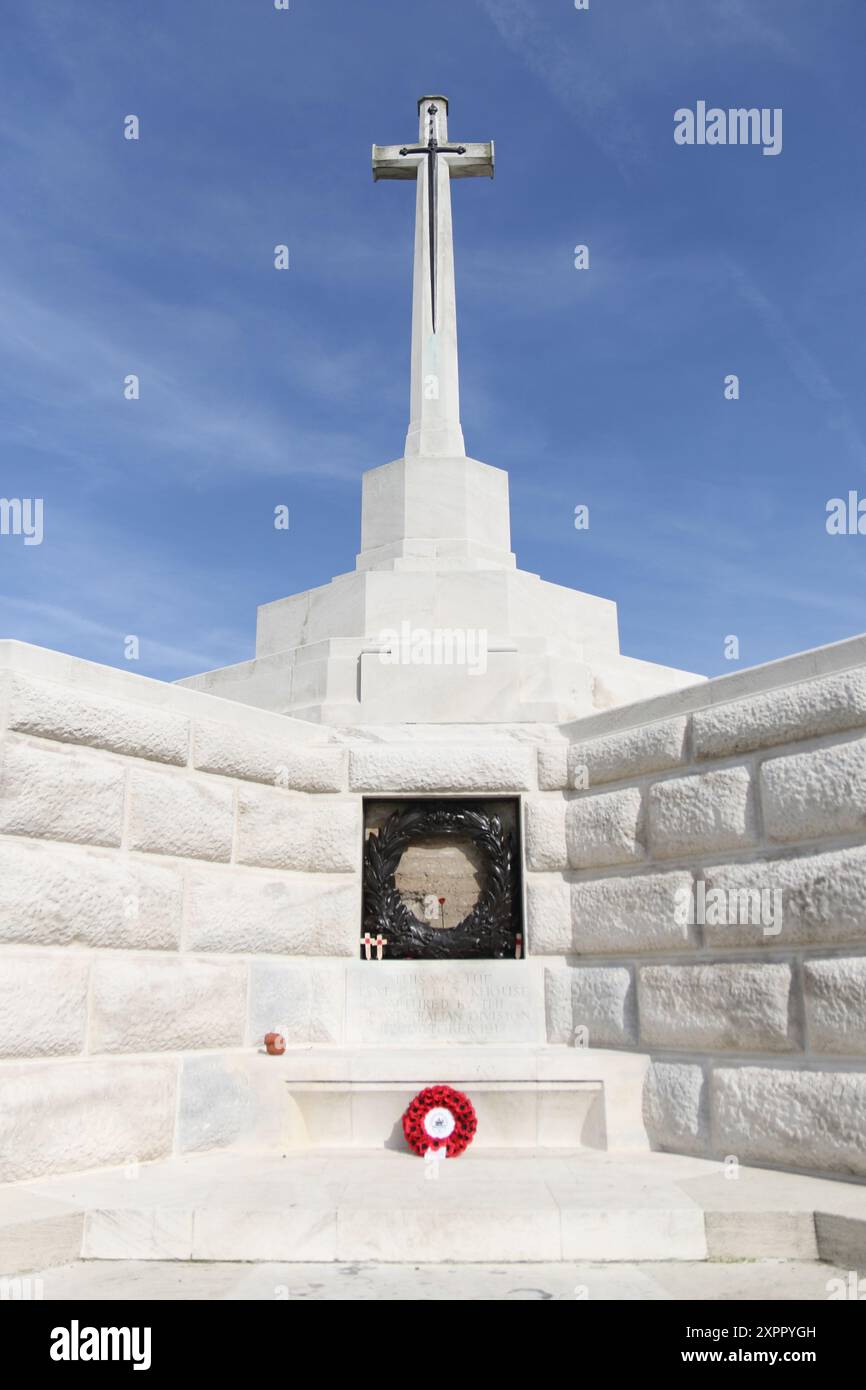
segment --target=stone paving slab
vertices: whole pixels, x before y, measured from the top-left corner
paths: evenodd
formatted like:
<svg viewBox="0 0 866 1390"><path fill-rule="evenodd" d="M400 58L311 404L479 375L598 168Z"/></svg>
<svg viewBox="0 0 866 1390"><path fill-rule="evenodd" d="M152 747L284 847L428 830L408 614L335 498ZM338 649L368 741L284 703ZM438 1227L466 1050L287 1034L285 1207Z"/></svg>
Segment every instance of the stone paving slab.
<svg viewBox="0 0 866 1390"><path fill-rule="evenodd" d="M548 1263L453 1265L346 1264L342 1263L239 1265L235 1263L119 1262L80 1262L39 1272L42 1296L47 1300L75 1300L352 1301L631 1301L828 1300L830 1280L847 1277L847 1271L819 1262L767 1261L748 1263Z"/></svg>
<svg viewBox="0 0 866 1390"><path fill-rule="evenodd" d="M220 1154L41 1180L0 1188L0 1262L7 1272L67 1262L74 1254L96 1259L125 1260L436 1262L657 1261L776 1258L866 1263L866 1190L864 1186L741 1167L737 1179L727 1178L724 1164L670 1154L622 1155L583 1150L567 1153L468 1153L458 1160L446 1160L432 1181L422 1161L402 1151L355 1151L282 1156ZM75 1214L82 1219L83 1235L79 1248L70 1250L68 1235ZM65 1218L66 1241L45 1238Z"/></svg>

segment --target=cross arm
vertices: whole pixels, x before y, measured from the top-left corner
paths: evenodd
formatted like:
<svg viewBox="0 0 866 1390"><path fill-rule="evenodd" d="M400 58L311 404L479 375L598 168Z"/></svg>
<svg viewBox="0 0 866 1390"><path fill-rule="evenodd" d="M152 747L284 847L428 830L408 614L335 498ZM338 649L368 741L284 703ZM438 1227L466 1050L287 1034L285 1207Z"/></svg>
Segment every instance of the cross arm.
<svg viewBox="0 0 866 1390"><path fill-rule="evenodd" d="M416 179L419 161L427 150L404 145L372 145L372 169L374 181L385 179ZM455 178L478 176L494 177L494 142L468 144L460 147L465 152L457 155L455 146L439 147L439 155L448 159L450 177ZM412 153L403 154L404 149Z"/></svg>
<svg viewBox="0 0 866 1390"><path fill-rule="evenodd" d="M374 181L382 179L416 179L419 157L401 156L401 150L407 147L404 145L372 145L372 169Z"/></svg>
<svg viewBox="0 0 866 1390"><path fill-rule="evenodd" d="M477 142L466 144L463 148L466 152L460 156L453 156L448 158L450 178L483 177L493 178L495 161L494 142Z"/></svg>

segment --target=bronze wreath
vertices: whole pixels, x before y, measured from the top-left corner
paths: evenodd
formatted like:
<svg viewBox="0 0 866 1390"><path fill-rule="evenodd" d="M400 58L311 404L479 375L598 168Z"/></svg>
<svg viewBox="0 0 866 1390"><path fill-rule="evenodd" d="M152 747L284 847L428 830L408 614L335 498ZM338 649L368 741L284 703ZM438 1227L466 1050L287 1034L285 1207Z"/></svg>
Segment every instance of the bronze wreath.
<svg viewBox="0 0 866 1390"><path fill-rule="evenodd" d="M364 856L364 930L387 938L386 959L448 958L514 958L518 924L515 918L515 862L513 836L505 831L498 816L446 802L412 803L392 813L378 831L367 837ZM468 836L484 856L485 880L474 910L455 928L444 930L419 920L404 903L395 885L395 874L403 853L412 841L426 835Z"/></svg>

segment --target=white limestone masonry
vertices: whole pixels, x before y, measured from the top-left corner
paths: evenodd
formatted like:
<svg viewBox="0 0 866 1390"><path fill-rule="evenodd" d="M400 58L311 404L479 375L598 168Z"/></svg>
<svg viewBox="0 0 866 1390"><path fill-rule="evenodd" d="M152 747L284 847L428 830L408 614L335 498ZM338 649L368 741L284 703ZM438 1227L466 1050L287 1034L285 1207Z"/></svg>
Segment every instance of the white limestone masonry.
<svg viewBox="0 0 866 1390"><path fill-rule="evenodd" d="M539 792L531 806L527 885L529 950L547 957L548 1036L560 1042L587 1031L589 1047L635 1048L651 1057L643 1115L653 1145L679 1152L866 1178L866 738L866 642L860 638L564 726L539 753ZM608 840L593 833L599 821L609 824ZM571 740L563 758L562 733ZM566 831L568 863L561 852Z"/></svg>
<svg viewBox="0 0 866 1390"><path fill-rule="evenodd" d="M352 735L14 643L0 645L0 1153L4 1180L226 1147L273 1150L306 1142L371 1142L393 1107L404 1060L451 1051L485 1092L491 1134L539 1134L520 1094L523 1057L548 1055L555 1090L544 1103L546 1136L568 1135L579 1116L586 1143L632 1142L699 1156L738 1159L831 1175L866 1176L866 844L862 774L866 724L858 721L866 652L859 640L557 728L489 727L483 739L397 725ZM488 963L359 961L363 798L367 794L520 796L528 960ZM261 1054L262 1035L277 1026L287 1033L290 1063ZM289 1106L284 1066L312 1088ZM603 1089L603 1110L577 1098L579 1084ZM369 1080L345 1079L366 1055ZM513 1089L494 1104L498 1076ZM774 700L786 738L775 737Z"/></svg>

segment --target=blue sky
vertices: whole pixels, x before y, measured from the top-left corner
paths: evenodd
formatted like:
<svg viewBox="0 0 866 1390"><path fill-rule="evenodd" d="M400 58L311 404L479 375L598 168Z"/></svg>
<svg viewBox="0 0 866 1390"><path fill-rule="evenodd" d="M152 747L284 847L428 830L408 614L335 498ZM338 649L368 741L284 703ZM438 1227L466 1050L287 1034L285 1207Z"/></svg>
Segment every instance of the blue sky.
<svg viewBox="0 0 866 1390"><path fill-rule="evenodd" d="M471 455L510 470L514 545L522 569L617 601L625 653L715 675L864 630L866 536L827 536L826 500L866 486L864 181L866 8L860 0L595 0L587 13L562 0L296 0L282 13L268 0L43 0L7 14L0 70L0 440L3 496L45 498L45 539L39 547L0 537L2 634L124 667L124 636L140 636L139 673L170 679L252 656L256 606L352 570L358 545L361 471L399 456L406 429L413 195L407 184L371 182L370 144L414 139L416 97L431 90L450 96L452 138L496 141L497 177L454 186L463 426ZM675 146L673 111L703 99L711 105L783 108L784 149ZM274 244L290 245L291 270L273 270ZM126 374L141 376L141 400L123 400ZM575 244L590 245L591 270L573 269ZM741 377L741 400L724 400L725 374ZM574 531L575 504L590 506L590 531ZM140 141L122 139L127 113L141 118ZM273 530L276 505L290 506L291 530ZM724 659L726 635L739 636L740 662Z"/></svg>

